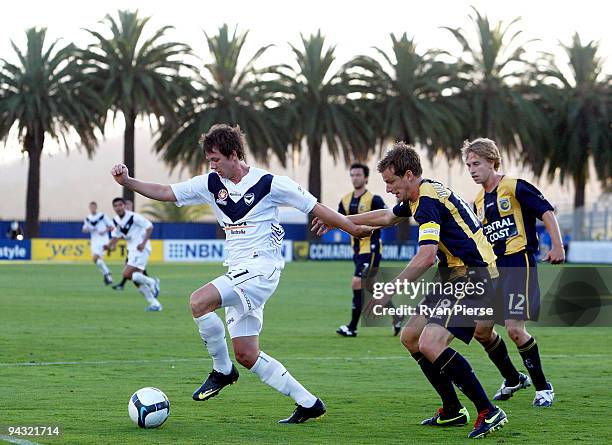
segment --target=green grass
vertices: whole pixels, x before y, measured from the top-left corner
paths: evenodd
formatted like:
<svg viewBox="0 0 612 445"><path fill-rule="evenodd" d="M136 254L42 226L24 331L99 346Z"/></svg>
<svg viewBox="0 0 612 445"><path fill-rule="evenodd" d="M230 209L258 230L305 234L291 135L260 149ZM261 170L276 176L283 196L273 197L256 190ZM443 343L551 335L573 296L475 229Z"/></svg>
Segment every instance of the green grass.
<svg viewBox="0 0 612 445"><path fill-rule="evenodd" d="M108 444L148 444L259 443L266 444L467 443L468 427L439 430L418 426L419 420L434 413L439 401L418 368L388 328L362 328L357 339L340 338L333 333L337 326L348 321L352 263L313 263L288 263L277 292L267 304L261 341L262 349L282 362L298 380L327 403L328 413L321 421L289 426L275 423L293 410L293 402L259 381L257 377L241 367L239 383L224 390L220 396L203 403L192 402L191 393L212 368L189 312L189 293L223 271L220 265L151 265L150 272L161 277L163 313L144 313L144 299L129 285L123 293L103 287L100 274L93 265L1 264L0 271L0 422L6 435L6 425L60 425L63 430L61 438L25 437L35 443ZM485 440L496 443L612 443L612 430L609 426L612 371L612 349L607 328L531 328L539 342L546 374L554 384L557 397L553 409L532 409L533 389L522 391L504 405L510 424ZM171 400L171 417L159 430L138 430L126 415L129 395L144 386L160 387ZM501 379L480 346L453 343L469 359L489 394L495 393ZM506 338L514 362L523 370L518 354ZM465 401L474 418L474 407ZM77 362L73 364L48 364L55 362ZM36 367L22 364L47 363Z"/></svg>

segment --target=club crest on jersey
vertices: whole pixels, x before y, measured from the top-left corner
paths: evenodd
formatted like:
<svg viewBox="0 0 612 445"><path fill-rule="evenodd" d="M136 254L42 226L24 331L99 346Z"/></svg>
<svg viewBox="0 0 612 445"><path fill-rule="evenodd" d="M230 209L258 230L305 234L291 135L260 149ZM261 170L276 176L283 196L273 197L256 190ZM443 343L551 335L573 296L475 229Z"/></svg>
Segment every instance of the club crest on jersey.
<svg viewBox="0 0 612 445"><path fill-rule="evenodd" d="M245 195L244 194L244 199L246 204L250 206L253 203L254 199L254 195L253 193L249 193Z"/></svg>
<svg viewBox="0 0 612 445"><path fill-rule="evenodd" d="M511 209L511 207L510 198L500 198L499 202L499 206L502 211L507 211Z"/></svg>
<svg viewBox="0 0 612 445"><path fill-rule="evenodd" d="M358 213L364 213L365 211L365 206L364 204L360 204L358 207Z"/></svg>
<svg viewBox="0 0 612 445"><path fill-rule="evenodd" d="M226 189L222 189L220 190L219 190L216 201L218 204L225 205L227 204L227 201L228 193Z"/></svg>

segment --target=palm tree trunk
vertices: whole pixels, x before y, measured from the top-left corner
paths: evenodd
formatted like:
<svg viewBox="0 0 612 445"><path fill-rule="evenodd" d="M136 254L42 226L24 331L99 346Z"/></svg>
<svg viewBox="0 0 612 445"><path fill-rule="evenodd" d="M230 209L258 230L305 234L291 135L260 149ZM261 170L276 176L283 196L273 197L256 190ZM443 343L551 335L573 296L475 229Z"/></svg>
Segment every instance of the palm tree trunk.
<svg viewBox="0 0 612 445"><path fill-rule="evenodd" d="M310 161L309 172L309 192L313 195L321 202L321 143L316 142L311 146L309 148Z"/></svg>
<svg viewBox="0 0 612 445"><path fill-rule="evenodd" d="M321 201L321 142L317 141L309 145L309 149L310 163L309 170L308 189L310 193L316 197L319 202ZM312 217L310 214L308 219L307 238L312 239L316 236L309 230Z"/></svg>
<svg viewBox="0 0 612 445"><path fill-rule="evenodd" d="M132 110L124 113L125 120L124 143L124 163L128 168L130 176L136 177L135 170L135 127L136 113ZM134 203L134 208L135 210L134 192L124 187L123 192L123 198L127 200L132 200Z"/></svg>
<svg viewBox="0 0 612 445"><path fill-rule="evenodd" d="M571 237L575 240L581 240L585 239L585 230L584 226L585 216L585 198L586 176L586 168L580 168L574 176L574 184L575 188L574 205L573 232Z"/></svg>
<svg viewBox="0 0 612 445"><path fill-rule="evenodd" d="M37 135L37 131L28 130L25 139L25 148L28 154L29 161L28 176L26 199L26 212L25 235L28 239L39 236L39 220L40 198L40 167L42 150L44 142L44 135Z"/></svg>

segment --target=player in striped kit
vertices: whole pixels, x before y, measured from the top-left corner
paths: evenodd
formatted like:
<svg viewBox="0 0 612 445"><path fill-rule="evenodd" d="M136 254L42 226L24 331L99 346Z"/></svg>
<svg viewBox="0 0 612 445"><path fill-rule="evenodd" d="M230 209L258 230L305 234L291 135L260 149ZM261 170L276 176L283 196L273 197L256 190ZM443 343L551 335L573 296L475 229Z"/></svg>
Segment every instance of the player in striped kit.
<svg viewBox="0 0 612 445"><path fill-rule="evenodd" d="M260 349L259 337L263 324L264 305L277 288L284 262L281 252L284 230L278 220L278 206L289 206L332 222L336 226L356 236L362 236L371 232L372 228L360 228L345 217L317 202L317 199L288 177L278 176L246 164L244 136L238 127L221 124L212 127L201 139L202 147L210 166L211 172L178 184L167 185L145 182L129 177L127 167L121 163L113 167L111 173L119 184L155 200L173 202L181 205L210 204L225 233L228 271L193 292L190 298L192 315L202 340L213 360L213 370L192 396L195 401L205 401L217 395L225 386L235 383L240 375L230 358L225 337L225 325L230 335L236 359L240 364L258 376L262 381L295 401L297 407L291 415L279 423L302 423L309 419L321 417L326 411L325 404L293 377L280 362ZM214 311L221 307L225 308L225 324Z"/></svg>
<svg viewBox="0 0 612 445"><path fill-rule="evenodd" d="M90 234L90 248L93 261L103 275L103 280L105 285L112 284L113 281L111 273L103 259L104 247L109 243L110 239L109 233L114 230L114 226L110 218L102 212L98 212L96 202L93 201L89 203L89 209L90 213L84 220L82 231Z"/></svg>
<svg viewBox="0 0 612 445"><path fill-rule="evenodd" d="M474 201L475 213L483 225L485 236L492 245L497 258L496 264L500 272L499 289L502 295L503 309L503 322L510 337L516 345L531 378L517 371L508 357L508 351L503 341L493 328L494 321L479 321L475 335L505 379L493 399L506 401L517 391L528 386L533 382L536 392L533 405L537 407L551 407L554 399L553 386L546 379L541 363L538 345L533 337L527 332L525 325L526 320L538 321L540 306L540 294L535 257L538 247L536 219L543 220L552 242L552 247L544 260L554 264L565 262L565 255L560 230L553 208L538 189L526 181L498 173L501 160L500 152L494 141L482 137L472 141L466 141L462 149L464 160L474 181L483 186Z"/></svg>

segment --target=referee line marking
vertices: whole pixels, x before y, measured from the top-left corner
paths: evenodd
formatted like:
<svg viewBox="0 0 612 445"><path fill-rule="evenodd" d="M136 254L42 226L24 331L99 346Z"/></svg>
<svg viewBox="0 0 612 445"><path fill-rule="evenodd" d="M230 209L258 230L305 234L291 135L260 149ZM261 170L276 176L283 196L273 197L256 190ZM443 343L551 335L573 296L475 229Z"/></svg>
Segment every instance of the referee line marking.
<svg viewBox="0 0 612 445"><path fill-rule="evenodd" d="M90 361L65 361L43 362L6 362L0 363L0 367L27 367L50 366L87 366L108 365L141 364L195 362L208 361L208 357L200 358L182 358L162 359L136 360L112 360ZM290 361L294 360L299 361L372 361L401 360L409 358L409 355L404 355L387 356L347 357L288 357L283 360ZM612 354L542 354L541 357L546 358L601 358L612 357Z"/></svg>
<svg viewBox="0 0 612 445"><path fill-rule="evenodd" d="M40 444L23 439L6 435L0 435L0 439L1 441L5 441L13 444L22 445L40 445Z"/></svg>

